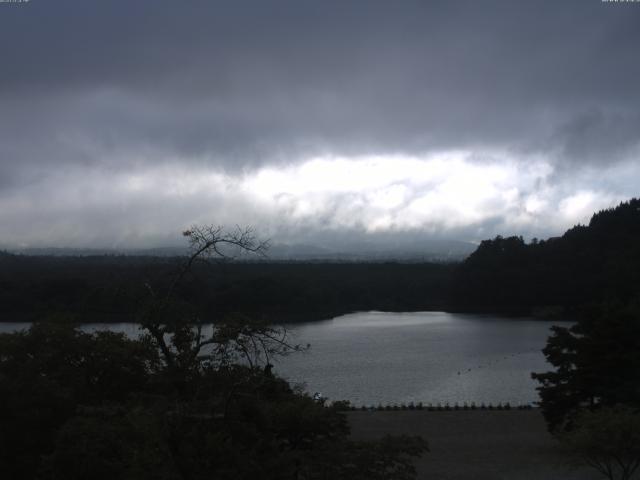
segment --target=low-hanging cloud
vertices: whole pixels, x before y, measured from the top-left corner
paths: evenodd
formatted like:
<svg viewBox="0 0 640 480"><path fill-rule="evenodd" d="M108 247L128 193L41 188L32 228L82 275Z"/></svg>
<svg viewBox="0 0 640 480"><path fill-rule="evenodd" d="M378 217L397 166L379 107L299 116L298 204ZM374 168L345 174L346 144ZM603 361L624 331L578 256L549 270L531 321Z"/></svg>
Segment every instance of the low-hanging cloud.
<svg viewBox="0 0 640 480"><path fill-rule="evenodd" d="M146 166L119 172L105 170L89 174L86 169L60 171L46 180L24 187L20 195L9 195L1 199L0 223L13 227L3 233L5 243L24 246L92 246L117 248L172 245L178 244L180 231L192 223L252 224L277 243L322 242L327 246L367 239L396 239L404 236L475 241L500 233L542 237L587 219L594 210L608 206L626 197L595 187L587 188L589 178L574 178L570 184L553 183L553 166L542 161L531 161L525 164L500 156L482 164L474 162L468 152L454 151L422 157L320 157L283 168L267 166L240 175L221 171L168 164L151 168ZM638 178L640 166L623 171L597 172L612 191L625 191L630 187L616 180L621 176Z"/></svg>

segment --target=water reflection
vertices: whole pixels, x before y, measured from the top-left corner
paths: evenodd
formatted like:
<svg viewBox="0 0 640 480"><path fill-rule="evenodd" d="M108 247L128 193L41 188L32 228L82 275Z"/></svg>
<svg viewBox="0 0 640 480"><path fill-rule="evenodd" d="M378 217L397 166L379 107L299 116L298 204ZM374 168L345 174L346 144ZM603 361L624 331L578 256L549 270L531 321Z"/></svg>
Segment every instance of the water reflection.
<svg viewBox="0 0 640 480"><path fill-rule="evenodd" d="M368 404L410 402L489 403L508 402L512 404L530 403L537 400L536 385L530 378L531 371L543 371L549 368L542 353L552 322L529 319L517 319L484 315L465 315L440 312L398 313L364 312L339 317L329 321L304 324L292 328L295 341L312 344L311 350L303 355L289 357L278 363L277 370L292 382L304 382L310 392L318 391L333 399L346 399L358 404Z"/></svg>

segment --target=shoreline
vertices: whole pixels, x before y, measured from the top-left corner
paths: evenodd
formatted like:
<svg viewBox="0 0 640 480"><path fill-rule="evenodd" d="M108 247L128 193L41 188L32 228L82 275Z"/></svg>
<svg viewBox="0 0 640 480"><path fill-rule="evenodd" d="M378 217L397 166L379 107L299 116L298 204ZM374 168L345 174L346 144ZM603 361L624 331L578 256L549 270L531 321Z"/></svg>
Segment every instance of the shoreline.
<svg viewBox="0 0 640 480"><path fill-rule="evenodd" d="M515 320L524 319L530 319L544 321L575 322L566 315L546 315L536 311L523 309L501 309L495 310L479 308L475 309L458 307L446 304L434 304L424 308L412 309L384 310L373 309L367 310L337 310L302 312L290 311L274 315L270 313L266 315L255 312L228 312L223 315L242 315L257 319L264 319L270 324L284 326L324 321L347 315L363 313L387 313L391 314L408 313L427 313L436 312L467 315L505 317ZM134 312L125 313L115 312L78 312L74 311L46 312L22 312L0 312L0 323L21 323L50 322L63 317L78 319L78 323L84 324L95 323L113 324L122 323L138 323L138 315ZM269 321L271 317L279 316L279 321ZM206 324L214 321L207 321Z"/></svg>

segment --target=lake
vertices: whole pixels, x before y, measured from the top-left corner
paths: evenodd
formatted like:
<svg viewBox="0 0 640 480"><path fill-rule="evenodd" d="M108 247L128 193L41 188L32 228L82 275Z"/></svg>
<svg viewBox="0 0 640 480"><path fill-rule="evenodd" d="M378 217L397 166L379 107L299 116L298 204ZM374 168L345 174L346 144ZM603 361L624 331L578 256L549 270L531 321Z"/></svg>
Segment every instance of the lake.
<svg viewBox="0 0 640 480"><path fill-rule="evenodd" d="M277 364L277 371L292 382L305 382L308 391L321 393L331 399L346 399L357 405L371 405L406 402L445 403L499 403L523 404L537 401L536 383L530 377L530 372L550 370L541 350L544 346L553 322L527 319L434 312L400 313L367 312L346 315L325 321L297 325L291 330L296 342L311 344L310 352L289 357Z"/></svg>
<svg viewBox="0 0 640 480"><path fill-rule="evenodd" d="M569 322L546 321L485 315L431 312L394 313L382 312L360 312L320 321L291 325L289 329L294 343L311 344L309 351L292 355L276 362L275 371L294 383L303 383L310 393L318 392L332 400L348 400L357 405L372 405L416 402L431 403L492 403L529 404L537 401L536 383L530 377L531 372L548 371L550 367L541 352L553 324L569 325ZM138 333L136 324L87 324L86 329L107 328L133 335ZM19 323L0 323L0 331L9 331L26 326Z"/></svg>

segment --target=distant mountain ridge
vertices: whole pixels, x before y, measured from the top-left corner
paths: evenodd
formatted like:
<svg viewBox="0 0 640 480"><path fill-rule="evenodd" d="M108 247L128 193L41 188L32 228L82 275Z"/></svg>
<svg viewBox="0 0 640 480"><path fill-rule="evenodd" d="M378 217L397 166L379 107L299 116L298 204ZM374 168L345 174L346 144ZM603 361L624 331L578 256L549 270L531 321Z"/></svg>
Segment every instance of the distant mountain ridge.
<svg viewBox="0 0 640 480"><path fill-rule="evenodd" d="M268 261L344 261L348 262L385 261L411 261L415 262L430 261L443 261L447 262L460 261L465 258L474 250L475 246L468 242L452 241L433 241L425 245L418 242L404 245L396 249L392 247L384 247L373 244L357 244L335 249L307 244L287 244L277 243L269 247L264 258L251 258L255 260ZM98 248L71 248L41 247L33 248L11 249L9 253L33 256L64 256L75 257L98 256L138 256L161 257L177 257L187 255L189 250L185 247L161 247L140 249Z"/></svg>
<svg viewBox="0 0 640 480"><path fill-rule="evenodd" d="M28 247L26 248L19 248L9 249L9 253L33 256L67 256L72 257L103 256L107 255L116 256L146 256L169 257L182 256L187 253L187 247L163 247L139 249L99 248L50 247Z"/></svg>

